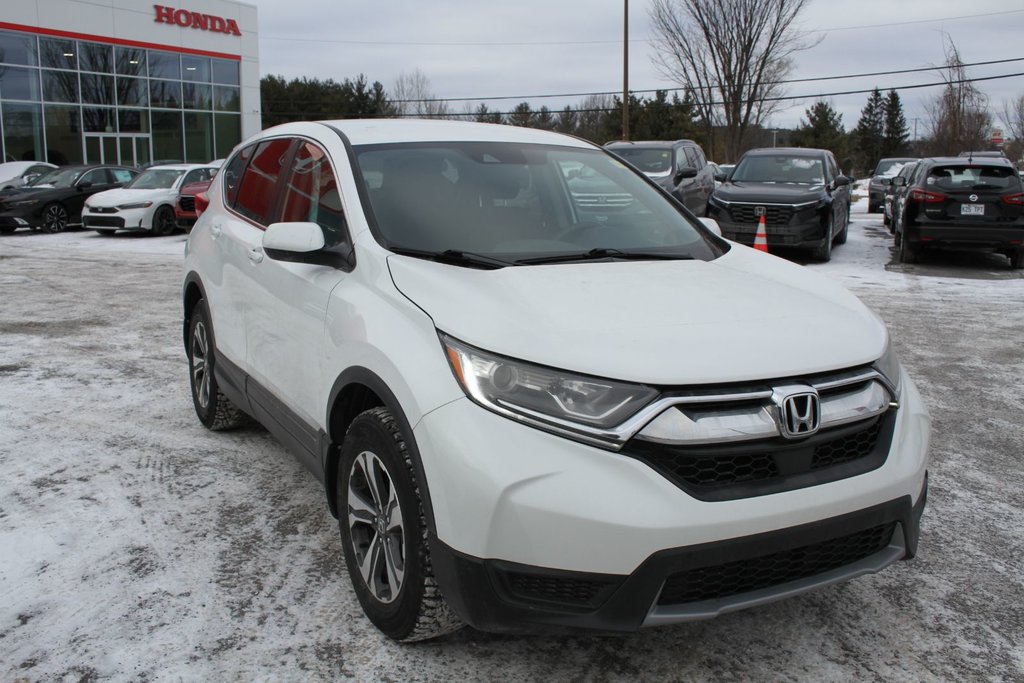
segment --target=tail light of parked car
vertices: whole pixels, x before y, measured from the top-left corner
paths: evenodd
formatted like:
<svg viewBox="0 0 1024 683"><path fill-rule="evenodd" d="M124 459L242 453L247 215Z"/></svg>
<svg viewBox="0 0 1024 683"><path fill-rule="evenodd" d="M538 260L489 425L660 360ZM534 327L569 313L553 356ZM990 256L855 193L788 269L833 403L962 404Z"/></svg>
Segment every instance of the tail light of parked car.
<svg viewBox="0 0 1024 683"><path fill-rule="evenodd" d="M1024 193L1015 193L1017 194L1006 195L1001 198L1003 203L1014 206L1024 206Z"/></svg>
<svg viewBox="0 0 1024 683"><path fill-rule="evenodd" d="M194 202L195 200L195 209L197 217L201 216L204 211L209 207L209 200L208 196L204 191L195 195Z"/></svg>
<svg viewBox="0 0 1024 683"><path fill-rule="evenodd" d="M914 188L908 195L908 201L926 203L935 203L944 202L946 198L945 194L931 192L918 188Z"/></svg>

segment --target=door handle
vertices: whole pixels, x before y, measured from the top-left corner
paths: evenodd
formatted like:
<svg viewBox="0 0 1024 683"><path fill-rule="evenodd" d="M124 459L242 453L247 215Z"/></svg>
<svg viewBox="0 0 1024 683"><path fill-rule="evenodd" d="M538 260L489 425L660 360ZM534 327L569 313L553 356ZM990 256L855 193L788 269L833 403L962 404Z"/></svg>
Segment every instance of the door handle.
<svg viewBox="0 0 1024 683"><path fill-rule="evenodd" d="M257 247L250 249L248 255L249 259L252 263L257 264L261 262L264 258L264 253L262 249Z"/></svg>

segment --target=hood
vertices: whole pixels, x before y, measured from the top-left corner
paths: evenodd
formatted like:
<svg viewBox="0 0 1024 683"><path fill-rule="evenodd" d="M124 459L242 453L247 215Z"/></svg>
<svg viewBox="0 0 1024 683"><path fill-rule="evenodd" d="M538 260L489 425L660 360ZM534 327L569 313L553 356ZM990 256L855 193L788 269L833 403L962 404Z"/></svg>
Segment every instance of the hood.
<svg viewBox="0 0 1024 683"><path fill-rule="evenodd" d="M728 253L714 261L600 262L510 267L494 270L470 269L397 255L387 257L396 288L433 318L438 329L477 347L519 359L606 378L665 385L712 384L776 378L838 369L874 362L883 353L888 335L883 325L860 301L840 286L801 267L735 244Z"/></svg>
<svg viewBox="0 0 1024 683"><path fill-rule="evenodd" d="M822 198L824 189L823 183L813 185L784 183L726 182L715 189L715 197L721 200L729 202L757 202L797 204L807 202L816 201Z"/></svg>
<svg viewBox="0 0 1024 683"><path fill-rule="evenodd" d="M163 200L173 199L177 194L175 190L165 189L154 189L142 190L118 188L97 193L91 196L88 201L90 206L105 207L113 207L126 204L150 201L156 202Z"/></svg>

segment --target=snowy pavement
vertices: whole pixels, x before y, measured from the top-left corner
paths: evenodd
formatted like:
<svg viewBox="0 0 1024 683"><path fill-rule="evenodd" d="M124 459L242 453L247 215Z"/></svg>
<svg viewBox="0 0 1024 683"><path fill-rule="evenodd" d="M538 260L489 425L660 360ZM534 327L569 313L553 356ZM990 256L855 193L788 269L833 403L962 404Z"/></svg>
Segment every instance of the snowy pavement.
<svg viewBox="0 0 1024 683"><path fill-rule="evenodd" d="M891 240L878 215L866 215L858 202L848 244L835 249L832 263L806 265L844 283L885 319L904 363L917 382L933 415L931 491L917 560L825 590L706 622L648 630L628 637L489 635L466 629L437 642L402 647L385 639L365 621L344 571L338 534L318 484L278 443L259 428L215 435L202 428L192 413L180 324L180 264L184 237L102 236L88 233L0 235L0 606L0 680L334 680L654 680L945 681L1024 680L1024 277L995 255L940 255L910 267L892 263Z"/></svg>

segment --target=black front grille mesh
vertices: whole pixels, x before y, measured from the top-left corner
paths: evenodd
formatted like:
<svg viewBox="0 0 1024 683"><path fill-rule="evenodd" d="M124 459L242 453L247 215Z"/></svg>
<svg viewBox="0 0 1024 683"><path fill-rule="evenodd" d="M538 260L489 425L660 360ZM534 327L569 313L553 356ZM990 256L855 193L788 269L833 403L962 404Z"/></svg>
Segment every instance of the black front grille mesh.
<svg viewBox="0 0 1024 683"><path fill-rule="evenodd" d="M194 196L181 195L179 199L179 205L182 211L191 212L195 211L195 200Z"/></svg>
<svg viewBox="0 0 1024 683"><path fill-rule="evenodd" d="M763 205L765 210L765 219L766 225L785 225L789 223L793 213L793 209L788 206L779 206ZM730 207L730 215L733 222L742 223L758 223L761 217L755 214L755 207L761 205L734 205Z"/></svg>
<svg viewBox="0 0 1024 683"><path fill-rule="evenodd" d="M893 522L821 542L771 554L718 565L687 570L671 574L667 579L658 600L658 606L678 605L706 600L718 599L775 586L810 577L860 561L884 549L890 542L897 523Z"/></svg>

